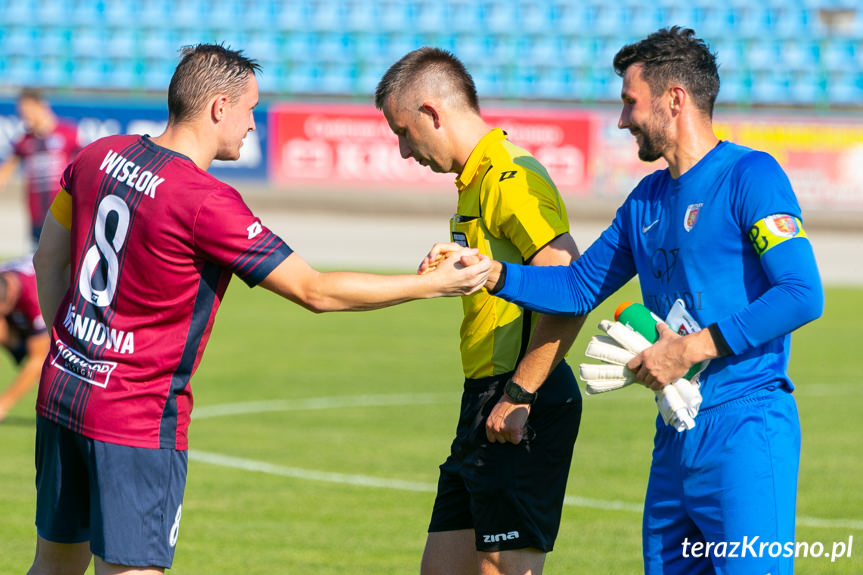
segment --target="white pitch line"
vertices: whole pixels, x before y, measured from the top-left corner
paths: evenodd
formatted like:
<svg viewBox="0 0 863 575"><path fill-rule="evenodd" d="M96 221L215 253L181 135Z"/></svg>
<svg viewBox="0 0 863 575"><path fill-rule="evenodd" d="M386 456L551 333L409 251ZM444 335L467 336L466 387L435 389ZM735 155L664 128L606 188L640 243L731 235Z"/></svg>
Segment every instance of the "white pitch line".
<svg viewBox="0 0 863 575"><path fill-rule="evenodd" d="M189 455L192 460L219 466L291 478L366 487L392 489L406 491L432 493L436 492L436 485L432 483L375 477L358 474L348 474L307 469L280 465L197 450L189 450ZM605 510L621 511L641 513L644 504L614 500L606 500L573 496L565 496L564 505ZM809 517L797 517L797 526L863 530L863 521L848 519L825 519Z"/></svg>
<svg viewBox="0 0 863 575"><path fill-rule="evenodd" d="M223 416L268 412L329 409L333 408L391 406L448 403L456 401L454 394L390 394L339 396L285 400L248 402L199 407L194 412L194 419L203 419ZM347 474L284 466L197 450L189 450L189 455L193 460L220 466L299 479L377 488L393 489L418 492L435 492L437 484L367 476L358 474ZM574 496L565 496L564 505L606 510L642 513L644 504L615 500L606 500ZM797 516L797 526L824 528L834 528L863 530L863 521L852 519L827 519L803 516ZM825 388L831 385L824 384L817 387Z"/></svg>
<svg viewBox="0 0 863 575"><path fill-rule="evenodd" d="M336 396L263 401L223 404L210 406L196 407L193 411L192 416L194 420L233 415L272 412L329 409L333 408L395 406L449 403L458 404L458 395L454 393L447 394L441 393L424 393L422 394L391 394Z"/></svg>

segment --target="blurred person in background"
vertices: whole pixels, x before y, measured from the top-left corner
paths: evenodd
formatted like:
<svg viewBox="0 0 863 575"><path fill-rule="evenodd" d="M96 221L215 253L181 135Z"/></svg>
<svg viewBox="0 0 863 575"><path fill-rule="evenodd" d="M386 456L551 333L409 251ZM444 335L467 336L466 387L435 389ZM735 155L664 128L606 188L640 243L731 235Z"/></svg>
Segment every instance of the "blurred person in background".
<svg viewBox="0 0 863 575"><path fill-rule="evenodd" d="M38 383L44 361L48 351L49 339L39 306L35 274L30 258L0 263L0 345L8 351L16 365L21 366L12 383L0 396L0 422L4 419L15 404L19 401Z"/></svg>
<svg viewBox="0 0 863 575"><path fill-rule="evenodd" d="M221 45L203 44L184 48L168 90L169 122L159 137L124 135L104 137L83 149L61 176L61 188L49 212L34 259L41 309L51 329L50 360L44 363L37 400L36 441L36 555L29 574L84 574L93 556L95 575L122 573L156 574L171 566L179 533L188 457L188 431L193 403L191 381L204 352L220 304L233 274L252 286L259 285L314 312L375 309L415 299L470 293L484 285L489 260L464 267L451 257L432 274L379 275L351 272L319 273L251 213L238 191L206 172L214 159L237 161L245 136L255 128L253 112L258 103L257 62Z"/></svg>
<svg viewBox="0 0 863 575"><path fill-rule="evenodd" d="M551 552L558 532L573 449L580 423L582 402L576 379L564 359L584 319L536 315L480 291L462 298L464 316L461 328L461 356L465 378L459 419L450 455L440 467L439 483L421 564L422 575L507 574L541 574L547 552ZM450 223L452 245L475 248L488 257L538 266L568 264L580 255L570 231L565 205L544 167L526 151L509 142L505 131L490 128L481 117L475 84L461 62L448 51L425 47L406 54L387 71L377 86L375 102L396 134L401 154L439 173L453 173L458 194L457 210ZM428 257L420 264L420 274L434 267L436 260Z"/></svg>
<svg viewBox="0 0 863 575"><path fill-rule="evenodd" d="M22 165L30 219L30 229L33 248L37 245L45 217L59 189L59 182L63 172L80 148L78 141L76 124L58 119L40 91L28 87L20 92L17 102L17 110L26 132L14 143L12 152L0 166L0 191L5 190L20 165Z"/></svg>

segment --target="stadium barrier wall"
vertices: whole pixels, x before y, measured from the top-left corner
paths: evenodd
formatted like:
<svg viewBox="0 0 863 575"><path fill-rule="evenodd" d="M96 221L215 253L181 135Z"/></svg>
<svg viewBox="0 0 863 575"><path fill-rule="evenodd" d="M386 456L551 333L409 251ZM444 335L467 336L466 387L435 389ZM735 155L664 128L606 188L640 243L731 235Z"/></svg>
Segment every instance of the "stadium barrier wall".
<svg viewBox="0 0 863 575"><path fill-rule="evenodd" d="M426 193L452 193L453 174L436 174L413 161L400 158L397 141L380 112L370 104L284 103L262 104L255 114L257 129L246 137L239 162L215 162L211 170L217 178L253 180L278 190L328 188L360 193L369 190ZM565 196L621 200L642 176L665 166L662 161L649 164L637 160L636 145L628 131L617 129L618 108L540 108L523 107L483 107L483 113L490 125L505 129L513 142L530 150L545 166ZM853 116L758 111L747 115L716 111L714 124L719 137L771 153L786 170L803 207L841 212L863 210L863 125ZM80 141L85 144L103 136L118 133L161 133L168 116L163 104L110 104L94 102L54 102L56 115L78 122ZM23 131L12 100L0 101L0 160L11 152L11 143Z"/></svg>

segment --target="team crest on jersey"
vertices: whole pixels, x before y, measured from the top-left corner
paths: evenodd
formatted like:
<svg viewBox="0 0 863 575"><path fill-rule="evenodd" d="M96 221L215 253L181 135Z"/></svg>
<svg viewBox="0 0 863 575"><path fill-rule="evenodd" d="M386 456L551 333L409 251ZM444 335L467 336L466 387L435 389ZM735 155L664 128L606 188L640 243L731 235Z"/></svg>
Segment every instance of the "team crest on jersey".
<svg viewBox="0 0 863 575"><path fill-rule="evenodd" d="M459 232L452 232L452 241L465 248L470 247L467 240L466 234Z"/></svg>
<svg viewBox="0 0 863 575"><path fill-rule="evenodd" d="M790 238L794 237L799 233L800 229L793 216L786 214L775 214L765 218L765 223L769 231L780 237Z"/></svg>
<svg viewBox="0 0 863 575"><path fill-rule="evenodd" d="M684 219L684 227L687 232L691 231L697 222L700 211L704 203L695 203L689 205L686 212Z"/></svg>

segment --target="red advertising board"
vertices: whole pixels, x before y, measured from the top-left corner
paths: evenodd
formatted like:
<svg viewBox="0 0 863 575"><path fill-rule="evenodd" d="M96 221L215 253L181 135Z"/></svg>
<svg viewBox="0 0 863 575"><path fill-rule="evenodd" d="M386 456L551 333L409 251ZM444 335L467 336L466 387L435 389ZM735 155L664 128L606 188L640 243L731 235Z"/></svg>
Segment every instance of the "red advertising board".
<svg viewBox="0 0 863 575"><path fill-rule="evenodd" d="M305 186L317 184L348 188L353 187L383 186L426 191L433 189L451 192L455 174L436 174L411 159L406 160L400 156L398 142L381 113L369 105L279 104L270 107L268 136L270 176L273 181L284 186ZM485 109L483 116L490 126L504 128L512 142L528 150L544 165L562 192L588 193L590 159L592 144L592 115L583 112L553 110L507 109Z"/></svg>
<svg viewBox="0 0 863 575"><path fill-rule="evenodd" d="M270 179L285 187L325 185L342 189L395 188L406 191L451 191L455 174L436 174L412 160L400 158L397 141L380 112L370 105L278 104L270 107L268 143ZM619 110L612 108L590 110L489 108L482 113L489 125L506 129L512 142L529 150L547 169L562 193L606 197L620 202L647 173L667 167L663 159L649 164L638 160L636 142L630 133L617 127ZM756 115L717 113L713 123L717 136L772 154L786 171L802 206L832 209L863 209L863 131L863 125L848 118L760 112Z"/></svg>

